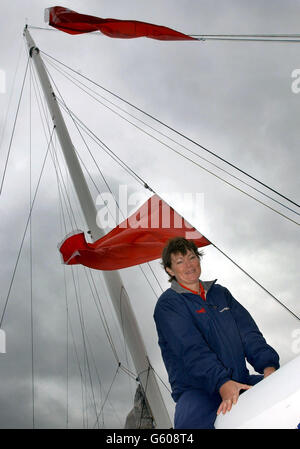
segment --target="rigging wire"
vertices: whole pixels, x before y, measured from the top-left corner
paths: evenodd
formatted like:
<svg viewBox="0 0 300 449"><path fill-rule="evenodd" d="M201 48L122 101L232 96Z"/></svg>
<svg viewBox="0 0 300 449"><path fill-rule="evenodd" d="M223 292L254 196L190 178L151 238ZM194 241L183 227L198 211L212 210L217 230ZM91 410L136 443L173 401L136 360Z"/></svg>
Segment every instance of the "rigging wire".
<svg viewBox="0 0 300 449"><path fill-rule="evenodd" d="M13 80L11 85L9 97L8 104L6 111L0 139L0 150L2 147L3 141L8 119L10 109L12 102L13 93L15 90L15 86L16 78L21 60L22 48L23 43L21 42L19 53L17 60L17 62L14 73Z"/></svg>
<svg viewBox="0 0 300 449"><path fill-rule="evenodd" d="M83 410L83 427L85 427L84 400L83 385L85 385L84 390L87 395L87 389L84 380L82 372L75 342L73 332L72 334L73 340L73 344L75 348L77 359L78 364L81 377L82 392ZM68 378L68 327L71 326L71 323L69 315L69 309L67 297L67 289L65 271L65 265L64 268L64 275L65 295L67 318L67 380ZM57 181L59 197L61 216L64 216L63 208L63 204L61 196L61 189L59 179L57 176ZM87 333L86 338L89 346L91 355L93 361L94 358L89 339ZM68 426L68 380L67 382L67 428ZM100 394L101 392L101 383L98 371L96 370L100 388ZM73 281L74 289L76 292L76 285L74 277L72 277ZM88 360L88 353L84 352L85 359L83 360ZM94 400L94 408L96 403ZM81 313L82 311L82 305L81 307ZM84 349L88 349L85 346ZM65 221L63 219L64 223L65 225ZM66 226L65 231L66 233ZM79 286L79 279L78 284ZM86 401L87 404L87 398ZM57 169L56 172L57 174Z"/></svg>
<svg viewBox="0 0 300 449"><path fill-rule="evenodd" d="M194 140L182 133L173 128L157 118L125 99L86 76L80 73L66 64L62 62L45 52L40 50L41 53L52 59L88 81L128 105L132 107L143 114L185 139L194 144L200 148L214 156L223 162L229 165L263 186L268 189L280 196L289 202L300 208L300 205L266 184L256 178L243 170L237 166L231 163L214 152L203 146Z"/></svg>
<svg viewBox="0 0 300 449"><path fill-rule="evenodd" d="M49 151L52 143L53 131L54 133L54 127L51 134L50 140L47 147L47 151L42 168L38 182L33 200L31 204L30 213L26 226L21 245L19 251L13 274L12 278L5 304L1 319L1 326L3 321L10 294L11 289L14 279L19 260L23 245L26 233L27 233L28 224L30 223L31 216L39 186L47 157ZM40 115L42 116L39 103L38 98L37 99L37 103L40 111ZM37 96L38 97L37 93L35 90L36 98ZM44 130L45 132L45 128L43 123ZM34 407L33 405L33 409L34 411Z"/></svg>
<svg viewBox="0 0 300 449"><path fill-rule="evenodd" d="M120 359L117 352L108 324L101 302L99 295L92 272L91 270L87 270L85 266L84 265L84 269L86 276L94 301L96 307L103 326L106 335L117 363L119 363ZM92 285L93 285L98 301L97 302L93 291ZM91 280L89 279L87 271L89 271L90 276ZM100 306L100 311L99 309Z"/></svg>
<svg viewBox="0 0 300 449"><path fill-rule="evenodd" d="M75 339L72 324L70 319L69 321L69 326L71 333L73 346L77 362L77 364L79 371L81 382L82 399L82 403L83 415L82 413L83 419L83 427L85 427L84 418L84 407L83 388L83 383L84 383L83 379L83 375L80 363L80 360L77 348ZM67 289L66 291L65 289L65 295L66 293Z"/></svg>
<svg viewBox="0 0 300 449"><path fill-rule="evenodd" d="M288 217L284 216L291 221L295 222L294 223L299 225L300 224L296 222ZM263 287L262 288L274 298L275 298L274 296ZM261 203L261 201L253 197L253 199ZM291 310L290 312L298 319L297 315L295 315ZM86 125L83 124L89 131L90 132L94 135L86 126ZM73 114L72 111L71 112L69 108L68 111L68 112L72 114ZM273 210L274 209L267 205L265 205L269 208ZM284 215L279 212L274 210L276 212L280 214L280 215ZM252 196L246 193L246 195L252 197ZM276 299L280 304L280 302L276 297ZM240 189L234 186L236 188L239 190L241 190ZM245 270L242 269L242 272L243 270L246 274ZM75 113L74 116L78 119L75 115ZM289 310L286 306L283 307L287 308ZM82 123L81 119L80 122L81 123ZM121 160L120 158L121 162L124 162ZM224 182L228 183L227 181ZM106 148L108 148L107 145ZM216 176L218 177L217 174ZM249 276L251 277L250 274ZM96 135L95 137L97 137ZM187 159L189 159L188 157ZM263 202L262 204L264 204ZM256 282L257 284L257 281Z"/></svg>
<svg viewBox="0 0 300 449"><path fill-rule="evenodd" d="M119 358L117 354L111 333L109 329L108 323L103 310L99 296L98 290L95 283L91 270L85 270L89 286L96 306L102 322L105 332L108 337L109 342L111 346L116 359L120 367L127 375L133 379L135 379L136 375L126 367L119 362ZM91 284L91 283L88 277L87 271L89 271L92 281L96 295L94 294ZM97 302L94 296L98 296L98 300L101 310L102 310L103 318L102 317L98 307ZM112 404L110 403L109 399L107 399L110 404L111 407L113 408ZM99 411L98 416L100 416L101 412L100 413Z"/></svg>
<svg viewBox="0 0 300 449"><path fill-rule="evenodd" d="M148 365L146 382L144 392L143 389L142 385L140 382L142 395L143 396L142 407L140 415L140 420L138 428L141 429L144 410L149 413L151 418L152 418L152 424L153 422L153 418L150 411L148 405L147 407L146 397L148 384L150 371L151 369L150 364L148 359L148 361L149 365Z"/></svg>
<svg viewBox="0 0 300 449"><path fill-rule="evenodd" d="M32 203L23 234L17 257L14 268L8 291L4 305L0 321L0 328L2 327L3 321L5 315L8 302L10 295L11 290L16 272L23 246L25 238L28 228L33 209L38 191L40 183L49 151L50 146L52 141L55 126L54 126L50 137L45 156L43 162L39 177L35 191L32 201Z"/></svg>
<svg viewBox="0 0 300 449"><path fill-rule="evenodd" d="M47 134L46 125L47 127L50 134L50 127L48 123L50 121L50 117L48 121L47 114L47 109L44 105L38 83L36 82L35 73L33 70L34 77L33 78L34 93L35 92L36 101L40 115L42 124L46 138L47 138ZM71 323L69 319L68 310L67 292L66 288L65 269L64 271L65 293L65 300L67 311L67 387L66 422L68 428L69 416L68 384L68 331L69 325L72 333ZM62 200L63 192L61 188L61 184L59 181L59 177L57 168L55 162L57 160L57 156L54 145L53 148L53 155L51 152L51 145L50 147L50 152L53 162L56 173L58 189L59 197L61 208L61 212L62 220L66 229L66 223L63 211L62 204ZM83 377L80 365L73 333L72 332L73 344L77 358L77 362L79 366L79 370L80 374L82 391L82 400L84 402L83 389ZM84 404L82 401L83 408L83 428L85 425ZM46 123L44 126L43 115ZM66 205L67 212L69 213L68 207ZM68 197L68 193L65 187L67 197ZM69 218L70 220L70 213Z"/></svg>
<svg viewBox="0 0 300 449"><path fill-rule="evenodd" d="M298 319L299 319L296 314L295 314L286 306L266 289L260 284L251 276L244 270L240 267L239 268L245 273L259 285L263 288L264 291L268 293L268 294L285 308L295 317ZM151 284L145 275L145 274L141 267L140 267L143 273L150 285L152 289L153 289ZM71 114L73 114L71 110L68 107L68 112ZM216 245L212 244L215 248L219 249ZM235 265L240 266L233 261L232 261ZM221 250L218 250L224 254ZM228 257L231 261L232 259ZM123 162L122 159L121 162ZM296 223L298 224L297 221Z"/></svg>
<svg viewBox="0 0 300 449"><path fill-rule="evenodd" d="M116 359L119 363L119 358L117 355L114 343L113 342L105 316L99 297L91 271L90 272L91 277L97 295L99 304L101 308L103 317L104 317L104 323L99 311L90 283L89 283L92 294L104 328L109 341ZM110 192L113 196L115 200L117 206L120 212L123 214L117 201L116 200L108 183L105 179L99 167L91 153L91 152L82 134L79 129L77 124L72 117L74 123L91 156L96 166L99 170ZM68 114L71 115L70 111L67 105L58 89L58 88L50 74L49 74L58 92L65 107L64 109L67 110ZM149 284L152 289L152 286L143 270L141 266L139 266ZM159 286L159 282L152 269L149 263L148 264ZM124 345L126 354L126 361L128 366L128 360L127 356L126 345ZM87 173L89 174L89 172L86 168ZM128 373L131 372L127 369ZM94 184L95 184L92 178L91 178ZM120 368L123 368L122 364ZM80 158L81 162L83 160ZM160 287L162 291L161 285ZM125 369L124 370L126 373Z"/></svg>
<svg viewBox="0 0 300 449"><path fill-rule="evenodd" d="M82 338L86 363L87 367L89 380L92 394L92 400L95 411L95 414L97 418L97 421L98 427L100 426L97 409L94 391L93 382L92 378L90 365L88 357L88 352L86 342L87 337L87 333L85 327L82 305L81 295L79 294L79 290L80 289L76 288L76 284L74 274L73 266L71 266L72 275L73 279L73 283L75 290L75 296L76 300L79 319L81 331L82 333Z"/></svg>
<svg viewBox="0 0 300 449"><path fill-rule="evenodd" d="M68 298L68 293L66 275L66 268L63 264L64 284L64 290L66 309L66 315L67 327L66 331L67 341L67 357L66 355L67 363L67 385L66 387L67 391L66 418L66 427L69 428L69 328L71 332L73 346L75 353L81 381L82 414L83 420L83 427L85 427L84 407L83 384L83 374L81 368L76 344L73 331L72 324L70 318ZM53 159L57 182L59 203L60 207L60 222L61 234L63 233L62 230L64 228L66 234L66 223L64 213L61 187L56 166L56 164L59 161L54 157Z"/></svg>
<svg viewBox="0 0 300 449"><path fill-rule="evenodd" d="M80 130L78 125L71 114L66 103L63 98L53 78L49 72L46 67L45 67L47 71L48 75L55 86L61 98L61 102L62 102L64 106L64 110L67 111L68 114L71 118L79 134L93 161L103 180L105 184L112 196L114 196L110 187L104 175L92 153L89 147ZM100 189L99 189L90 173L80 155L76 149L75 150L75 151L79 159L87 174L91 180L102 200L104 203L104 201L102 197ZM119 205L115 197L114 197L117 207L120 209ZM108 207L108 211L112 217L113 219L113 215L111 212Z"/></svg>
<svg viewBox="0 0 300 449"><path fill-rule="evenodd" d="M123 304L122 299L123 294L126 295L127 295L126 289L125 289L123 285L122 284L121 290L119 296L119 303L120 319L120 323L122 332L124 349L126 361L127 365L129 365L128 361L128 357L126 341L125 337L124 326L123 314L122 305Z"/></svg>
<svg viewBox="0 0 300 449"><path fill-rule="evenodd" d="M229 258L232 262L240 268L243 272L249 276L248 273L247 273L233 261ZM267 290L255 281L255 279L250 276L252 280L253 280L260 286L268 293L270 294ZM291 311L279 301L271 294L272 297L277 300L280 304L288 310ZM217 246L211 243L214 247L220 251L227 257L229 257L224 253L220 250L220 249L216 247ZM296 315L291 312L295 317L299 319ZM97 414L97 410L96 408L96 413L98 419L99 414ZM119 364L120 368L122 367ZM99 426L99 421L98 424Z"/></svg>
<svg viewBox="0 0 300 449"><path fill-rule="evenodd" d="M93 156L87 144L87 143L79 129L78 125L72 116L70 111L57 86L52 77L48 71L48 75L52 78L51 79L55 86L60 96L64 106L64 108L72 118L73 121L82 139L92 158L102 177L103 178L108 189L113 196L115 200L117 206L120 212L123 214L117 201L113 194L111 189L94 157ZM117 361L119 361L119 357L117 355L114 343L110 334L107 322L105 318L105 315L101 305L101 301L100 301L98 292L95 286L94 280L91 271L90 273L95 290L98 297L98 301L102 311L102 316L101 317L100 313L93 293L93 296L95 303L108 339L112 348L114 354ZM143 269L140 264L139 267L151 288L156 298L158 297L152 286L152 285ZM162 292L163 290L158 279L153 270L149 262L148 265ZM128 366L128 360L127 356L126 345L124 344L126 355L126 362ZM95 186L93 179L90 175L87 169L86 170ZM105 322L104 324L102 317L103 315ZM100 193L99 189L96 190ZM91 285L90 287L91 291L92 291ZM80 158L81 162L83 160ZM114 224L117 225L117 223Z"/></svg>
<svg viewBox="0 0 300 449"><path fill-rule="evenodd" d="M29 62L30 58L28 57L26 65L25 73L23 79L21 90L19 97L17 108L14 120L13 127L10 139L7 155L6 159L3 173L0 188L0 196L2 193L3 187L8 165L8 163L11 151L12 144L15 132L16 125L20 107L21 101L23 94L28 69L29 65Z"/></svg>
<svg viewBox="0 0 300 449"><path fill-rule="evenodd" d="M258 285L267 293L274 299L279 303L287 310L296 318L299 320L299 317L286 306L279 300L270 292L265 288L257 281L243 269L235 262L228 256L225 256L230 260L244 272L250 278ZM211 242L212 246L216 246L214 247L219 250L221 253L225 255L218 247ZM296 222L288 217L287 218L292 221L299 225L300 224ZM281 215L284 215L279 212L277 212ZM256 201L260 202L259 200ZM268 206L267 206L267 207L271 208Z"/></svg>
<svg viewBox="0 0 300 449"><path fill-rule="evenodd" d="M295 224L300 226L300 223L279 211L270 206L266 203L262 201L238 187L216 174L204 167L187 156L182 154L165 143L165 146L179 155L210 174L254 200L269 209ZM93 137L101 143L100 147L121 166L122 163L126 168L122 167L134 177L137 177L143 186L149 188L148 184L131 168L119 157L90 130L78 117L75 113L68 109L68 111L82 128L89 136L93 138ZM156 140L160 141L156 137L151 136ZM101 146L104 145L106 149ZM154 193L154 189L149 189L152 190ZM62 106L62 103L58 100Z"/></svg>
<svg viewBox="0 0 300 449"><path fill-rule="evenodd" d="M101 404L103 401L103 397L102 399L103 394L102 389L103 391L102 384L99 372L95 359L91 343L89 338L87 334L87 339L88 345L92 360L94 368L99 385L100 389L100 399L99 403ZM120 422L119 416L118 415L108 398L108 401L115 414L119 421ZM102 427L104 427L104 413L102 413ZM98 416L99 418L101 414L99 412Z"/></svg>
<svg viewBox="0 0 300 449"><path fill-rule="evenodd" d="M67 291L66 268L63 264L64 284L64 290L66 310L66 338L67 354L66 359L67 367L67 371L66 375L67 379L66 392L67 399L66 410L66 427L69 428L69 328L71 332L73 346L75 353L80 376L81 384L82 415L83 423L83 428L87 427L86 426L85 421L85 411L86 407L84 405L84 390L86 393L86 387L84 378L80 363L80 361L76 344L73 331L72 324L70 317ZM67 230L62 196L62 189L58 174L58 170L56 166L59 164L57 156L55 150L52 159L55 170L57 182L58 194L60 209L60 222L61 234L63 234L63 227L66 235ZM65 209L67 209L67 205L65 203ZM75 291L76 286L74 286ZM68 195L68 192L65 193Z"/></svg>
<svg viewBox="0 0 300 449"><path fill-rule="evenodd" d="M146 182L132 169L113 152L104 142L85 125L70 109L66 109L61 101L62 100L57 99L60 104L64 109L67 112L72 115L82 129L88 134L91 139L99 145L101 149L113 159L119 165L138 182L143 186L147 185L148 186Z"/></svg>
<svg viewBox="0 0 300 449"><path fill-rule="evenodd" d="M69 308L67 294L67 286L66 279L65 266L63 267L64 281L65 302L66 312L66 427L68 430L69 426L69 331L70 325ZM62 223L61 226L62 228Z"/></svg>
<svg viewBox="0 0 300 449"><path fill-rule="evenodd" d="M98 297L98 301L103 314L103 319L102 317L97 304L95 297L95 295L92 288L91 283L88 277L87 271L85 269L87 279L89 284L92 295L103 325L105 332L108 337L109 342L111 346L116 359L118 363L120 363L116 351L108 324L102 307L101 304L98 291L93 277L91 270L88 270L90 274L96 295ZM120 369L121 369L130 377L134 379L135 377L134 373L133 373L127 368L122 365L120 365ZM111 402L110 405L113 409ZM98 413L98 416L100 416L100 413ZM110 402L109 400L108 398L108 402ZM87 338L88 340L88 335Z"/></svg>
<svg viewBox="0 0 300 449"><path fill-rule="evenodd" d="M160 376L151 364L150 363L151 368L161 383L167 391L171 394L172 394L172 392L170 388L168 386Z"/></svg>
<svg viewBox="0 0 300 449"><path fill-rule="evenodd" d="M94 424L93 428L95 428L97 421L98 423L99 416L103 411L105 405L108 399L108 397L111 391L113 385L115 381L120 368L120 364L121 366L120 362L117 367L116 371L114 375L110 386L107 393L104 401L99 412L98 414L97 412L96 422Z"/></svg>
<svg viewBox="0 0 300 449"><path fill-rule="evenodd" d="M66 385L67 393L67 402L66 406L67 422L67 427L68 429L69 417L69 363L69 328L71 332L73 347L75 352L77 363L79 370L81 385L82 414L83 424L83 428L87 427L86 426L85 421L85 411L86 407L84 405L84 390L86 393L86 387L78 353L69 312L69 308L67 292L66 268L63 264L64 282L64 289L66 309L66 315L67 327L66 331L67 337L67 387ZM62 189L58 174L58 170L56 166L59 164L57 156L55 150L52 159L55 170L57 182L59 203L60 207L60 220L61 234L63 233L62 230L63 226L66 234L66 223L63 205L62 193ZM67 205L65 203L65 209L67 209ZM68 192L66 192L66 193L68 197ZM76 286L74 286L75 291Z"/></svg>
<svg viewBox="0 0 300 449"><path fill-rule="evenodd" d="M299 317L286 306L282 304L280 300L278 300L273 294L266 289L260 284L250 275L235 262L228 256L227 257L246 274L258 285L262 287L265 292L267 293L274 299L275 299L275 297L277 302L283 305L285 309L289 311L295 318L299 319ZM83 129L87 128L88 130L96 139L101 140L81 121L68 107L68 113L74 115L75 119L79 121L81 126L82 123L83 125ZM300 224L296 222L288 217L285 216L279 212L275 210L274 211L276 212L290 220L299 225ZM221 252L225 255L217 246L212 243L210 243L214 246ZM255 200L261 203L261 201L253 197ZM269 208L273 210L274 209L267 205L265 205ZM108 147L104 144L106 148L110 151L111 151ZM121 159L117 157L122 163L124 162ZM140 178L144 184L145 186L145 182ZM246 193L246 195L251 196L252 198L252 196ZM131 170L127 165L126 163L125 165ZM234 186L236 188L240 191L240 189ZM111 152L114 154L116 153ZM227 181L224 182L228 183Z"/></svg>
<svg viewBox="0 0 300 449"><path fill-rule="evenodd" d="M299 223L291 218L275 209L264 202L258 199L226 180L194 161L160 140L155 137L147 132L136 125L129 121L133 126L134 126L160 143L180 156L188 160L195 165L222 181L261 204L268 208L274 212L280 215L284 218L300 226L300 223ZM260 191L254 187L253 187L247 183L246 184L250 187L258 191L269 198L275 201L284 207L286 206L269 196ZM68 113L70 114L78 120L80 119L68 108ZM300 216L300 214L291 209L287 207L290 210ZM109 151L112 151L108 147L104 144ZM128 120L121 116L124 120L128 121ZM124 164L129 168L128 165L121 161ZM241 182L245 182L238 178ZM92 134L91 130L88 131ZM236 177L230 174L231 176Z"/></svg>
<svg viewBox="0 0 300 449"><path fill-rule="evenodd" d="M162 293L164 291L162 286L160 282L159 281L159 280L154 271L153 268L152 268L150 263L148 263L148 265L152 273L152 274L156 281Z"/></svg>
<svg viewBox="0 0 300 449"><path fill-rule="evenodd" d="M96 414L97 414L97 410L96 409ZM98 417L99 415L100 414L97 415ZM217 246L216 248L218 249ZM215 246L214 244L213 246ZM246 272L246 274L247 274L247 273ZM259 285L260 285L260 284L259 283ZM281 305L282 305L282 304L281 303ZM284 305L284 307L285 307L285 306ZM298 317L298 319L299 319L299 318ZM118 366L118 368L119 368L119 367Z"/></svg>
<svg viewBox="0 0 300 449"><path fill-rule="evenodd" d="M58 186L61 190L61 194L63 197L66 206L65 209L66 209L71 226L72 226L72 219L75 224L75 227L77 227L75 215L73 211L64 178L59 165L57 153L53 147L53 152L50 151L56 175ZM49 125L52 119L48 120L47 115L48 110L43 101L43 97L39 87L39 84L36 79L36 75L33 69L33 85L37 104L45 136L47 136L46 126L50 133L50 125ZM61 182L59 182L59 174L60 172ZM65 217L63 213L63 219L65 224ZM42 118L44 115L45 125ZM61 188L61 184L63 184L64 189ZM55 162L56 159L57 165Z"/></svg>
<svg viewBox="0 0 300 449"><path fill-rule="evenodd" d="M284 308L295 318L300 321L300 317L298 316L290 309L284 304L268 290L253 277L245 270L230 257L217 246L213 243L210 240L210 244L215 248L229 260L245 274L254 282L268 294L273 299Z"/></svg>
<svg viewBox="0 0 300 449"><path fill-rule="evenodd" d="M242 183L285 208L294 213L300 216L300 213L292 209L281 202L262 191L253 186L240 178L234 175L223 168L205 158L199 154L165 134L158 130L148 124L119 106L115 103L109 100L98 93L83 83L73 76L67 73L62 69L58 68L52 61L48 61L48 63L80 89L96 101L109 110L147 135L156 140L163 145L180 155L182 154L178 152L161 140L156 138L151 134L147 132L142 128L138 126L126 118L104 103L80 86L81 85L85 87L98 96L129 116L133 118L160 135L183 148L195 156L201 159ZM80 85L76 84L79 83Z"/></svg>
<svg viewBox="0 0 300 449"><path fill-rule="evenodd" d="M50 152L56 174L57 180L61 179L61 182L58 181L58 185L61 189L61 193L65 204L65 209L67 212L68 218L71 226L74 230L73 222L75 224L75 228L78 228L77 221L72 207L70 198L62 172L60 166L58 162L58 157L56 151L53 151L53 155L50 148ZM35 76L35 72L33 70L33 78L34 82L33 84L37 103L45 135L47 137L46 125L47 127L50 134L50 127L48 123L47 116L47 109L43 103L42 96ZM45 120L46 126L42 119L43 115ZM57 165L55 162L56 159Z"/></svg>
<svg viewBox="0 0 300 449"><path fill-rule="evenodd" d="M38 98L39 96L35 88L35 91L37 102L39 109L41 117L42 117L42 114L40 104L41 103L44 114L46 116L45 108L43 108L41 97L40 98L40 102ZM54 164L55 168L56 166L55 160L58 161L55 150L53 155L52 156L52 157ZM48 145L48 151L49 149L51 154L52 135L53 137L54 127L53 130L50 141ZM59 190L60 193L62 190L60 186L61 182L58 182ZM58 181L59 181L58 171L56 168L56 172ZM34 203L34 201L32 201L31 206L31 210L32 210ZM43 121L42 122L45 132L45 127ZM68 422L68 411L67 412L67 424ZM3 311L3 315L2 318L3 320L4 313ZM31 138L31 132L30 134L30 140ZM81 377L83 381L83 377L81 375ZM44 166L46 164L43 164L43 168ZM68 406L67 405L67 410L68 410ZM47 123L47 119L46 117L46 121ZM64 218L64 222L65 224L65 220ZM96 414L97 416L97 412L96 410ZM62 215L64 216L63 212ZM94 403L95 405L95 400Z"/></svg>

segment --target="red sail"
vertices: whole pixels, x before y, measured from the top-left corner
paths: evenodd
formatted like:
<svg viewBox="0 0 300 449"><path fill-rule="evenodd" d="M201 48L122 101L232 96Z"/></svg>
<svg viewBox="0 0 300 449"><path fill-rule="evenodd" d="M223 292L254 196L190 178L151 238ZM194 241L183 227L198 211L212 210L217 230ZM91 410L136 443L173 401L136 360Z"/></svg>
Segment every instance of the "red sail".
<svg viewBox="0 0 300 449"><path fill-rule="evenodd" d="M59 249L62 255L64 263L69 265L76 264L81 264L91 268L102 270L115 270L140 264L160 258L164 247L166 243L169 239L177 236L181 236L193 240L198 247L203 247L211 243L204 237L171 207L156 195L154 195L138 209L135 213L125 220L106 235L93 243L86 242L83 231L65 239L61 244Z"/></svg>
<svg viewBox="0 0 300 449"><path fill-rule="evenodd" d="M62 31L72 34L78 34L99 31L107 36L115 38L122 38L126 39L130 38L145 37L161 40L198 40L194 38L176 31L167 27L152 24L133 20L120 20L108 18L104 19L93 16L78 13L72 10L60 6L56 6L45 9L45 15L46 21L52 26Z"/></svg>

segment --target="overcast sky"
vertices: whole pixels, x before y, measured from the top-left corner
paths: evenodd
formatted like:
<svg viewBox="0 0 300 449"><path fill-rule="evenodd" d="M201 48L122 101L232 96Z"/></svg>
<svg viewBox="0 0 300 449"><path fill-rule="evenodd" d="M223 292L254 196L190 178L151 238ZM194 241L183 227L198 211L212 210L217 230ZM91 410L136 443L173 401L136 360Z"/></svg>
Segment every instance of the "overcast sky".
<svg viewBox="0 0 300 449"><path fill-rule="evenodd" d="M94 35L70 36L61 32L32 29L31 33L39 48L163 121L298 203L300 186L299 171L299 117L300 95L292 92L292 71L300 67L298 43L243 42L162 42L148 39L120 40ZM79 323L78 304L82 307L90 367L97 407L106 396L118 366L109 345L82 267L74 269L77 297L74 292L71 268L61 265L57 245L65 236L61 217L55 171L50 156L45 167L32 218L32 290L33 332L31 328L31 303L29 233L26 238L11 292L2 327L6 334L7 352L1 355L0 428L33 427L41 428L94 426L95 419L87 363L84 355L82 333ZM68 105L102 140L158 193L165 198L203 234L299 316L299 230L298 226L161 145L88 97L48 65L54 80ZM300 4L296 1L221 0L175 1L106 0L98 1L65 0L62 5L83 13L104 17L140 20L167 26L188 34L238 34L299 33ZM21 104L0 204L1 249L2 253L0 310L2 314L29 210L30 103L31 114L32 191L34 191L47 147L34 92L27 79ZM22 33L25 24L44 27L44 8L58 4L42 0L15 0L3 4L0 20L1 40L0 136L1 140L0 169L2 176L27 59ZM296 356L295 334L300 323L213 247L206 247L202 267L204 281L216 278L250 311L269 343L278 351L283 365ZM151 289L139 266L120 271L138 318L153 366L166 382L167 377L162 363L152 314L160 289L148 266L142 267L151 284ZM121 428L132 405L136 383L119 371L100 419L100 426ZM113 191L117 194L119 185L128 185L129 192L141 192L146 199L150 194L92 142L88 140ZM93 272L120 359L133 370L99 273ZM266 198L195 156L195 161L299 223L299 216ZM91 160L71 121L67 120L77 148L103 192L108 190ZM236 175L240 175L194 145L160 127L161 131L214 163ZM150 264L164 289L168 287L167 278L156 260ZM172 418L174 404L168 392L161 387ZM184 193L201 200L185 208ZM76 226L87 231L79 212ZM66 298L68 303L69 323L67 332ZM174 145L177 150L190 157L186 150ZM68 224L67 233L77 228ZM34 383L34 408L32 397L32 383ZM297 207L281 200L298 212ZM32 340L34 359L32 370ZM96 201L96 190L91 186Z"/></svg>

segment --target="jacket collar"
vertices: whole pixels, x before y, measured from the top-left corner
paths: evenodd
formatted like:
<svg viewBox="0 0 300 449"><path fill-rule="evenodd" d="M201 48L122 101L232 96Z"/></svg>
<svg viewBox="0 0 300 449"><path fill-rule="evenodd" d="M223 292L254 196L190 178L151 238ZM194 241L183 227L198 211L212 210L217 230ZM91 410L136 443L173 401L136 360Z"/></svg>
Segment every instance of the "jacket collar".
<svg viewBox="0 0 300 449"><path fill-rule="evenodd" d="M182 287L177 281L173 279L171 283L171 289L175 290L178 293L191 293L190 291ZM209 281L205 281L199 280L204 288L206 295L208 291L217 280L216 278L215 280Z"/></svg>

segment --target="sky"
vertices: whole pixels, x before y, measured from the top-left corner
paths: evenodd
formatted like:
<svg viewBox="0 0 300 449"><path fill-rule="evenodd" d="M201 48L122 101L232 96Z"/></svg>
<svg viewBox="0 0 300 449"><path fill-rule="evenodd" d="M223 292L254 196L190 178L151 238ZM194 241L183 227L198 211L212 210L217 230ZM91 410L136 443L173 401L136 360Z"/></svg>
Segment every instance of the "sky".
<svg viewBox="0 0 300 449"><path fill-rule="evenodd" d="M31 29L32 37L40 49L139 107L296 202L299 194L299 118L300 95L292 91L292 72L300 67L298 43L204 41L200 42L162 42L149 39L121 40L95 35L69 36L61 32ZM127 414L131 409L136 383L123 372L118 372L111 388L117 364L103 328L83 267L74 268L75 292L71 268L62 266L56 245L65 237L53 160L48 157L33 210L31 225L31 243L27 232L2 325L6 338L6 353L1 353L0 428L59 428L94 427L95 421L93 394L99 410L110 390L99 425L108 428L122 428ZM123 160L144 180L204 235L295 313L299 315L299 230L297 225L160 144L78 90L49 64L49 58L44 56L54 80L69 107ZM299 33L298 21L300 6L296 1L171 1L66 1L61 5L94 16L139 20L168 26L187 34L240 34ZM2 313L7 296L30 207L30 147L31 159L32 198L47 148L47 143L35 97L33 72L31 90L28 76L25 84L0 203L1 248L2 252L0 309ZM283 366L299 354L299 322L214 247L207 245L202 265L202 280L218 279L251 313L268 342L278 351ZM2 177L27 61L27 55L22 34L25 23L44 28L44 8L57 5L51 1L15 0L2 5L0 21L1 38L0 87L0 172ZM152 314L158 297L169 284L158 260L149 264L159 280L159 286L149 266L127 268L120 271L141 328L151 363L166 383L167 377L161 358ZM94 144L91 139L87 139L113 192L118 196L120 185L146 199L150 194ZM133 369L100 273L92 272L121 362ZM193 157L194 161L299 223L298 216L237 181L202 159ZM250 183L250 181L209 154L122 104L123 108L215 164ZM72 120L66 118L75 145L103 193L108 191L78 135ZM67 224L67 234L78 228L87 230L77 205L70 181L63 167L63 172L79 221ZM162 392L172 418L174 404L168 391L162 385ZM177 144L171 145L190 158L190 153ZM84 341L79 318L79 309L84 319ZM98 193L89 181L95 202ZM84 343L88 346L89 360L84 355ZM297 207L276 198L298 212ZM169 145L171 141L154 134ZM54 136L55 147L59 153L59 146ZM109 97L94 86L100 94Z"/></svg>

